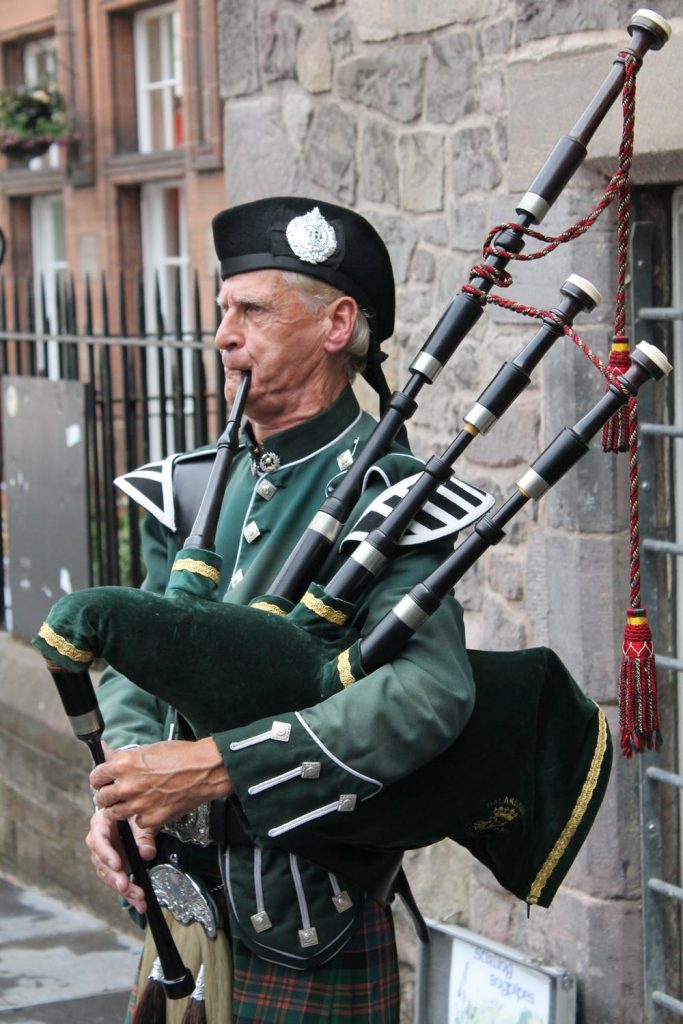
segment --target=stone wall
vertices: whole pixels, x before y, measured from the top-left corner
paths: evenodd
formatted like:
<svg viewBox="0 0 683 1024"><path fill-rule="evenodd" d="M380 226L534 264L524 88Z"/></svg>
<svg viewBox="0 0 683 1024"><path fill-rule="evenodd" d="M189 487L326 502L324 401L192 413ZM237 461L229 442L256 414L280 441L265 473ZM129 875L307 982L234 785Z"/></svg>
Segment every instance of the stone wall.
<svg viewBox="0 0 683 1024"><path fill-rule="evenodd" d="M635 6L622 0L606 5L577 0L545 5L534 0L219 0L220 76L224 108L227 203L292 192L350 204L368 216L390 245L398 287L398 325L389 361L391 384L403 387L411 360L477 258L488 227L513 217L515 205L556 140L575 123L627 39L626 26ZM595 452L538 507L511 526L507 542L489 553L457 590L467 612L469 644L501 649L545 643L557 649L592 697L603 702L615 729L616 650L622 630L627 578L625 466ZM502 892L487 873L451 843L408 856L407 865L425 913L503 940L578 973L581 1022L635 1024L643 1018L636 773L631 764L618 763L595 830L550 910L531 913ZM530 458L566 423L572 423L591 405L601 386L593 370L568 341L558 342L531 386L497 430L472 446L457 472L500 496L507 495ZM445 447L502 359L511 358L534 331L507 312L492 308L462 345L415 415L411 428L413 447L424 456ZM678 0L662 0L657 11L674 20L674 38L661 53L648 54L639 81L639 112L634 173L638 183L682 181L683 169L679 120L670 116L683 80L683 27ZM604 356L614 310L614 219L608 211L588 235L544 260L515 267L514 297L544 307L556 304L559 287L571 271L591 279L606 297L600 310L577 324L585 340ZM618 102L591 144L589 159L548 216L543 228L560 231L592 208L616 162L620 118ZM401 921L408 1020L414 940Z"/></svg>
<svg viewBox="0 0 683 1024"><path fill-rule="evenodd" d="M101 884L90 864L89 854L84 841L93 807L87 784L91 763L87 748L74 737L56 690L42 660L29 645L0 632L0 870L42 890L53 890L60 895L67 894L116 928L140 934L119 906L115 896Z"/></svg>

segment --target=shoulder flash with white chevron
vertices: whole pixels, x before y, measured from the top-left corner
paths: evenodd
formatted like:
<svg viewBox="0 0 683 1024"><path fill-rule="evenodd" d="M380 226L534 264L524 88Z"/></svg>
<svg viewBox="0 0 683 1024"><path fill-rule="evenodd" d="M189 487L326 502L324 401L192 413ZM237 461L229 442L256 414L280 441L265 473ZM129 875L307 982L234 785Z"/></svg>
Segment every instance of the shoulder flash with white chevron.
<svg viewBox="0 0 683 1024"><path fill-rule="evenodd" d="M187 529L187 521L192 522L208 478L215 454L215 448L183 454L173 454L162 460L151 462L116 478L115 485L170 530L174 532ZM191 476L180 487L178 478L180 467L193 469Z"/></svg>
<svg viewBox="0 0 683 1024"><path fill-rule="evenodd" d="M494 505L496 499L492 495L453 476L446 482L440 485L436 492L417 514L399 542L399 546L412 546L426 543L454 534L475 522ZM382 492L362 515L342 544L342 552L361 541L383 522L420 477L419 473L402 480Z"/></svg>

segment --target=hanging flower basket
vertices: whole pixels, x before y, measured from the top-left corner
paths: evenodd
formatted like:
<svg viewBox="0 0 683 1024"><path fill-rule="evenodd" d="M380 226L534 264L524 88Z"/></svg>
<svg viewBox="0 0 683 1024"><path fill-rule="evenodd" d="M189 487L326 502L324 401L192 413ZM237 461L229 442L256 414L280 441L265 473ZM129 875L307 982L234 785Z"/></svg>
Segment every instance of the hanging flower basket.
<svg viewBox="0 0 683 1024"><path fill-rule="evenodd" d="M0 90L0 151L7 156L20 159L32 158L44 154L53 143L67 144L74 136L67 117L64 97L57 90L46 87L11 87Z"/></svg>

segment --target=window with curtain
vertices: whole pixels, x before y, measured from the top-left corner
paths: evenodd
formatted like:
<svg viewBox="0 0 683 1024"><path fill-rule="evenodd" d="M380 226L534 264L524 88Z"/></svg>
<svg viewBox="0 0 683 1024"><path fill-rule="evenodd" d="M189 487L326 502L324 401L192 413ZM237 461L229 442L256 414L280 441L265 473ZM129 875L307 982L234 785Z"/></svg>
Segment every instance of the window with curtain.
<svg viewBox="0 0 683 1024"><path fill-rule="evenodd" d="M180 38L180 17L175 3L158 6L136 12L133 25L138 129L138 148L141 153L171 150L183 145L184 139L182 104L183 89Z"/></svg>

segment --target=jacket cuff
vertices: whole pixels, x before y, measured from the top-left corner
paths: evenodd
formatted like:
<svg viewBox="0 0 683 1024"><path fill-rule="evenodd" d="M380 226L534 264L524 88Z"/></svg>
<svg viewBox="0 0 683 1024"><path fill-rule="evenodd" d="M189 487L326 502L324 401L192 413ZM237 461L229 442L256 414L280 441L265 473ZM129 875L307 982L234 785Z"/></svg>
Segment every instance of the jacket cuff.
<svg viewBox="0 0 683 1024"><path fill-rule="evenodd" d="M380 781L354 770L324 744L307 722L305 712L290 712L275 718L264 718L248 726L213 735L220 751L252 833L262 841L273 840L319 818L338 813L352 814L359 803L379 793L383 787Z"/></svg>

